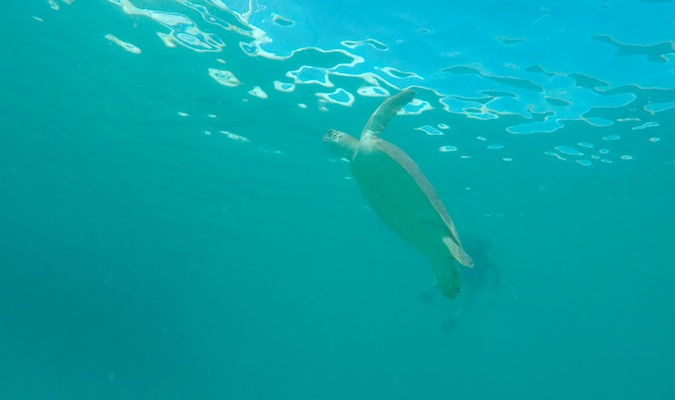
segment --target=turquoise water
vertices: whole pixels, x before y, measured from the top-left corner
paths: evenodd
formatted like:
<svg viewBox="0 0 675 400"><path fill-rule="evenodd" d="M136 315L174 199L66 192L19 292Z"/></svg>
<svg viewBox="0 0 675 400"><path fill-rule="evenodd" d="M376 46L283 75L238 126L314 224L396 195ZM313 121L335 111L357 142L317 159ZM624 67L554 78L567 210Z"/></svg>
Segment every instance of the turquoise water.
<svg viewBox="0 0 675 400"><path fill-rule="evenodd" d="M219 1L30 1L4 3L0 76L0 397L10 399L581 399L673 398L675 391L675 247L675 155L674 3L670 1L566 2L481 2L468 4L434 1L403 2ZM345 161L334 158L320 139L331 127L356 135L385 96L411 86L419 95L391 123L382 136L404 149L422 168L450 212L476 268L463 270L462 295L452 302L436 292L429 262L387 229L364 201Z"/></svg>

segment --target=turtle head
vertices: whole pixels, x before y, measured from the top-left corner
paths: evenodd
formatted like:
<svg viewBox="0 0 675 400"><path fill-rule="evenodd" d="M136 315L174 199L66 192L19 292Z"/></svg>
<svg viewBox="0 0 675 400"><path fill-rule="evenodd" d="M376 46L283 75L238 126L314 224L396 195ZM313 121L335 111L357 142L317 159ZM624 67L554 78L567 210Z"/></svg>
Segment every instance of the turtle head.
<svg viewBox="0 0 675 400"><path fill-rule="evenodd" d="M359 146L359 141L350 135L333 129L330 129L323 137L323 142L326 143L333 153L340 157L346 158L351 160Z"/></svg>

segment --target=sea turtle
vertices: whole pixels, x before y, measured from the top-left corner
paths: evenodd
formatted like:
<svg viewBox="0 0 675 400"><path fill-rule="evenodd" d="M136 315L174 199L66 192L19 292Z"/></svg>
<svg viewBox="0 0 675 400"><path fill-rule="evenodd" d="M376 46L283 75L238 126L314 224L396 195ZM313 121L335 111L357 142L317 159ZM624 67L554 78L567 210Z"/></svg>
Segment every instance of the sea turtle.
<svg viewBox="0 0 675 400"><path fill-rule="evenodd" d="M420 252L430 258L437 284L444 295L451 299L457 296L460 286L460 274L456 263L469 267L473 267L473 261L463 249L454 224L431 184L413 160L400 148L378 137L381 132L402 107L414 98L415 91L405 90L385 100L376 110L365 125L359 140L343 132L330 129L322 138L337 155L349 159L352 173L366 200L378 216L397 234Z"/></svg>

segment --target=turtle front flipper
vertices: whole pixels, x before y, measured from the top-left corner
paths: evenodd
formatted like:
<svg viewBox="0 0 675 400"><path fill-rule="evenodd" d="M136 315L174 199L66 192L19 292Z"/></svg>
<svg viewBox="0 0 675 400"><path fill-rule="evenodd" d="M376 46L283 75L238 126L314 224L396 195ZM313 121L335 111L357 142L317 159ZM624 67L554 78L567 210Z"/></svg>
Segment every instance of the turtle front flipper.
<svg viewBox="0 0 675 400"><path fill-rule="evenodd" d="M366 124L361 134L360 138L363 139L368 136L378 136L384 129L390 121L398 112L406 104L413 100L416 94L413 90L406 90L386 99L376 110L372 115Z"/></svg>
<svg viewBox="0 0 675 400"><path fill-rule="evenodd" d="M461 280L460 273L453 260L448 257L439 257L431 260L433 270L438 287L444 296L450 299L454 299L459 293Z"/></svg>
<svg viewBox="0 0 675 400"><path fill-rule="evenodd" d="M462 265L467 267L472 268L474 264L472 259L463 249L460 245L453 240L450 236L447 236L442 239L444 243L454 258Z"/></svg>

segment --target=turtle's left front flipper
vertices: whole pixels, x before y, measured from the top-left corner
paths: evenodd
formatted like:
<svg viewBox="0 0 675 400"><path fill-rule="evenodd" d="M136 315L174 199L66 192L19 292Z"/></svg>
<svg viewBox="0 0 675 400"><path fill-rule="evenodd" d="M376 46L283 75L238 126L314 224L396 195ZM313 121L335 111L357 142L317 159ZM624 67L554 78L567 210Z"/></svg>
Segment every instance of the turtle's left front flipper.
<svg viewBox="0 0 675 400"><path fill-rule="evenodd" d="M462 265L467 267L472 268L474 264L472 258L465 252L461 246L453 240L450 236L447 236L442 239L444 243L455 259Z"/></svg>

